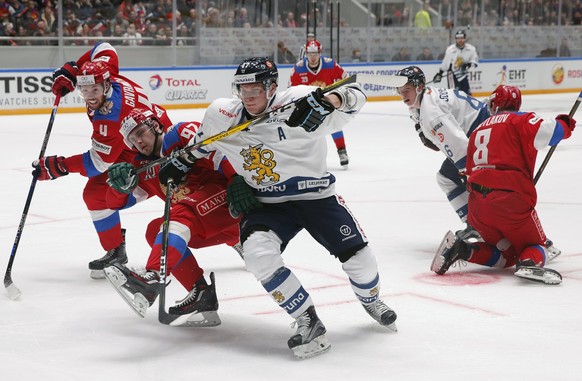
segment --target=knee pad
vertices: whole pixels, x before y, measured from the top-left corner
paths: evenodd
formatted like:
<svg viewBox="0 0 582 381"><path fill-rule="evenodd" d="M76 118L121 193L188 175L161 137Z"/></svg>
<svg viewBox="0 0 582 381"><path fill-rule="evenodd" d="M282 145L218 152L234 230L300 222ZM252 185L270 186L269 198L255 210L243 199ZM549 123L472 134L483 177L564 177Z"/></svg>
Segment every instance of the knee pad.
<svg viewBox="0 0 582 381"><path fill-rule="evenodd" d="M281 247L282 241L272 230L267 231L256 231L250 234L243 244L244 256L245 261L248 271L252 273L261 283L271 277L279 268L284 267L284 263L281 256Z"/></svg>

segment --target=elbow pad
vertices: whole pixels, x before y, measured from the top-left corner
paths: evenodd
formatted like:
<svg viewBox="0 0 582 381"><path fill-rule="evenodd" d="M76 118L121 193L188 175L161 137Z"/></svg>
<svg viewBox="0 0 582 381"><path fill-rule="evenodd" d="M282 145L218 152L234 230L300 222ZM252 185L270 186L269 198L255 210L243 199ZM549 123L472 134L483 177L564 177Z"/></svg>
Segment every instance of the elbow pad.
<svg viewBox="0 0 582 381"><path fill-rule="evenodd" d="M331 93L336 95L341 99L342 105L335 110L345 112L355 112L360 110L367 101L365 94L358 88L350 86L343 86L331 92Z"/></svg>

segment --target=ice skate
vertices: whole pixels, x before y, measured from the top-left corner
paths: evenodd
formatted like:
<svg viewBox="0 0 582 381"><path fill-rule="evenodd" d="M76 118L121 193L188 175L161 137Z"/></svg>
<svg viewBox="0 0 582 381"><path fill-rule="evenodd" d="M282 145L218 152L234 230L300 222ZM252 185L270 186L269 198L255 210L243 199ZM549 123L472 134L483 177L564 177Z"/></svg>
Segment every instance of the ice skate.
<svg viewBox="0 0 582 381"><path fill-rule="evenodd" d="M341 149L337 149L339 150L337 152L340 160L340 164L343 168L347 168L347 167L349 163L349 157L345 148Z"/></svg>
<svg viewBox="0 0 582 381"><path fill-rule="evenodd" d="M158 274L152 271L145 271L139 272L133 271L121 264L115 264L112 266L106 267L103 272L106 278L113 286L119 294L126 302L139 316L143 318L147 310L155 301L159 293L159 278Z"/></svg>
<svg viewBox="0 0 582 381"><path fill-rule="evenodd" d="M433 259L431 266L431 270L440 275L444 275L454 263L460 260L467 260L470 255L470 250L468 245L464 240L460 239L450 231L448 231L442 241Z"/></svg>
<svg viewBox="0 0 582 381"><path fill-rule="evenodd" d="M125 229L121 229L122 233L123 240L121 244L117 247L108 251L104 256L98 259L89 262L88 266L91 271L89 276L93 279L103 279L105 276L103 272L104 268L116 264L120 264L125 265L128 261L125 244Z"/></svg>
<svg viewBox="0 0 582 381"><path fill-rule="evenodd" d="M316 314L314 306L310 306L305 312L298 317L294 323L297 327L296 334L288 340L288 346L293 351L295 358L300 360L309 358L324 353L330 349L330 345L325 336L326 330L323 324Z"/></svg>
<svg viewBox="0 0 582 381"><path fill-rule="evenodd" d="M169 308L169 315L181 315L171 325L192 326L216 326L222 324L217 312L219 305L216 294L214 272L209 275L212 284L208 285L205 279L201 278L194 286L187 296L176 305Z"/></svg>
<svg viewBox="0 0 582 381"><path fill-rule="evenodd" d="M397 328L395 323L397 316L395 312L391 309L381 300L377 299L374 303L370 304L362 304L367 313L382 326L383 326L397 333Z"/></svg>
<svg viewBox="0 0 582 381"><path fill-rule="evenodd" d="M514 274L518 277L525 279L550 285L556 285L562 283L562 278L560 273L555 270L536 266L532 260L527 260L518 264L517 268Z"/></svg>
<svg viewBox="0 0 582 381"><path fill-rule="evenodd" d="M553 243L551 240L547 240L545 243L546 248L547 252L547 256L546 263L552 261L558 256L561 254L561 250L553 245Z"/></svg>

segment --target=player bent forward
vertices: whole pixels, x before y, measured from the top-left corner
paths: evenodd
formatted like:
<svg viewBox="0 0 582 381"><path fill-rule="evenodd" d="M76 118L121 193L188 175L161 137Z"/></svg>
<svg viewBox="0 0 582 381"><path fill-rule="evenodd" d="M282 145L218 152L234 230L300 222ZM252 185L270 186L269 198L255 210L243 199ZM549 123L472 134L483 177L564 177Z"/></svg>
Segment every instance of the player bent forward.
<svg viewBox="0 0 582 381"><path fill-rule="evenodd" d="M557 271L545 268L549 253L545 246L546 238L535 209L537 197L534 181L534 170L537 151L547 146L553 146L570 136L577 122L567 115L559 115L553 120L545 120L530 112L518 112L521 105L521 93L517 87L501 85L493 93L487 102L492 115L475 130L469 140L467 155L468 188L470 192L468 221L480 234L484 242L469 244L450 233L435 257L430 268L438 274L444 274L455 261L462 260L491 267L516 267L515 276L547 284L560 284L563 278Z"/></svg>
<svg viewBox="0 0 582 381"><path fill-rule="evenodd" d="M226 200L226 178L216 170L221 163L222 155L216 154L209 158L192 161L192 170L174 177L178 186L173 194L170 212L167 260L167 270L190 292L181 302L169 309L170 315L185 315L180 318L181 325L211 326L221 324L217 312L218 306L213 273L210 274L211 284L206 283L203 270L189 248L199 249L224 243L237 248L239 240L238 218L231 217ZM137 175L132 172L135 168L146 165L151 161L183 147L198 129L199 122L184 122L176 124L163 133L163 126L150 110L134 109L122 122L120 131L128 146L139 150L132 163L121 163L112 165L108 171L110 187L108 198L111 208L119 209L155 196L165 199L166 188L161 186L160 181L166 182L156 166ZM145 236L152 247L144 272L132 271L122 264L115 264L104 269L105 275L124 299L142 318L148 307L153 304L159 293L159 276L162 235L161 228L164 218L156 218L149 225Z"/></svg>
<svg viewBox="0 0 582 381"><path fill-rule="evenodd" d="M238 174L233 179L227 190L227 197L232 207L244 213L240 226L246 265L277 304L296 320L297 331L287 342L298 360L329 351L330 345L325 335L326 329L316 313L313 300L293 272L285 266L281 254L291 239L304 229L342 263L342 268L348 276L353 290L367 313L381 325L395 328L396 314L379 298L380 284L377 262L359 225L334 189L335 177L327 171L326 158L327 153L326 136L345 125L364 104L367 99L357 84L344 85L326 95L316 86L295 86L277 93L278 70L269 58L258 57L244 60L237 69L233 85L237 97L217 99L208 108L194 143L224 131L244 121L281 108L274 116L254 122L248 129L203 147L193 152L195 156L204 157L216 149L224 153ZM295 107L281 107L297 100Z"/></svg>

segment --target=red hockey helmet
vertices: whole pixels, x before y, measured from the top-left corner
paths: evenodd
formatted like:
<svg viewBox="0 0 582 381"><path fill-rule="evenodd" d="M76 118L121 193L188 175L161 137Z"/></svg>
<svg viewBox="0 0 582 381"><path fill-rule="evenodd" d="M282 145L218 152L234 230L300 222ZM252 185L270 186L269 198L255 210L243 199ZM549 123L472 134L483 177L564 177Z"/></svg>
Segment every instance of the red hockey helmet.
<svg viewBox="0 0 582 381"><path fill-rule="evenodd" d="M312 40L314 41L309 41L306 46L306 53L321 53L322 49L321 43L316 40Z"/></svg>
<svg viewBox="0 0 582 381"><path fill-rule="evenodd" d="M77 86L92 85L103 83L110 78L110 74L108 66L105 62L101 61L93 61L84 63L81 68L78 75L76 76L77 82Z"/></svg>
<svg viewBox="0 0 582 381"><path fill-rule="evenodd" d="M520 90L514 86L503 85L499 85L494 91L489 98L487 104L492 115L500 111L519 111L522 102Z"/></svg>
<svg viewBox="0 0 582 381"><path fill-rule="evenodd" d="M143 126L143 125L147 126L144 131L150 128L156 128L154 121L157 121L152 111L145 109L135 108L122 120L120 130L125 142L130 148L134 148L134 143L130 137L131 132L138 128Z"/></svg>

